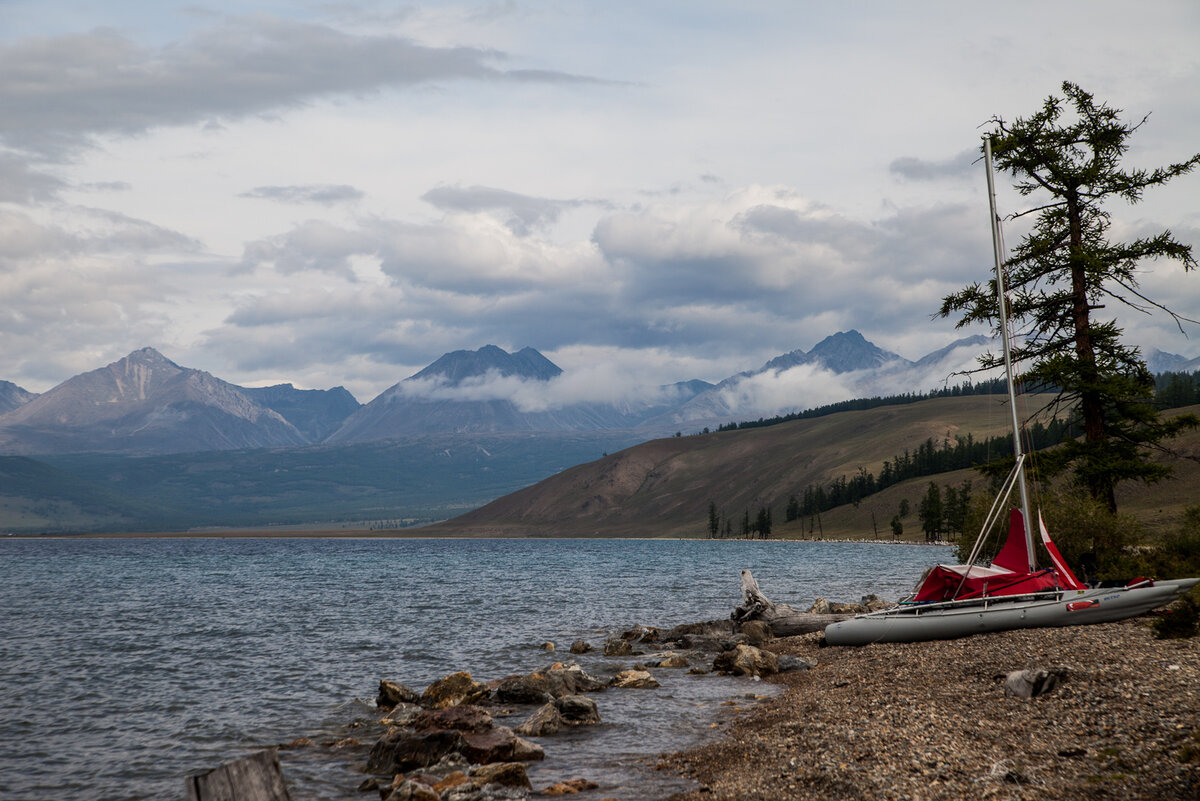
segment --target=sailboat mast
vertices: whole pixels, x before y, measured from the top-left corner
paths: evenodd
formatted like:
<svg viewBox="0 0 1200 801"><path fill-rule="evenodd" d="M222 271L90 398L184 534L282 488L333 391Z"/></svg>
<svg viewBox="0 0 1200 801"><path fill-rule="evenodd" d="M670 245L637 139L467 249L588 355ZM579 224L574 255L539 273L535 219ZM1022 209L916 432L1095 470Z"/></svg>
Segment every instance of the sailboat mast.
<svg viewBox="0 0 1200 801"><path fill-rule="evenodd" d="M1001 335L1012 423L1014 456L1017 465L1019 490L1030 573L1036 569L1032 519L1024 467L1011 354L1011 345L1007 314L1006 291L1004 282L1003 257L999 217L997 213L990 137L984 137L984 146L996 279L996 288L1000 319Z"/></svg>

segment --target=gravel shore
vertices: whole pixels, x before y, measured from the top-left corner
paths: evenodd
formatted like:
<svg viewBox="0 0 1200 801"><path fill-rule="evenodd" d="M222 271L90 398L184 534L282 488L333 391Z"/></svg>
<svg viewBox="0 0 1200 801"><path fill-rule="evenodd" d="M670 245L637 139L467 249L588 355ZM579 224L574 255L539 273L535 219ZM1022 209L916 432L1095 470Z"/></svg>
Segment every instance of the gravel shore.
<svg viewBox="0 0 1200 801"><path fill-rule="evenodd" d="M940 642L819 648L820 633L771 641L768 649L819 661L814 670L774 676L785 691L761 703L730 724L722 742L663 758L659 768L685 773L703 784L700 789L671 797L673 801L776 799L1044 799L1200 799L1200 640L1157 640L1144 618L1100 625L1014 631ZM1006 695L1002 681L1007 672L1038 667L1062 670L1064 678L1055 691L1031 700Z"/></svg>

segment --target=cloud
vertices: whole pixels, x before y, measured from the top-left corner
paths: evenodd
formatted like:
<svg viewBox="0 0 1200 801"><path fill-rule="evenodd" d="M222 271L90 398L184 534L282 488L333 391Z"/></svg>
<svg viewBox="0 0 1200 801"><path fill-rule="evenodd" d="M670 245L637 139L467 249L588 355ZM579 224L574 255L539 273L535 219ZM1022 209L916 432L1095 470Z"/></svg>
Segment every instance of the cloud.
<svg viewBox="0 0 1200 801"><path fill-rule="evenodd" d="M54 199L67 184L62 180L47 173L36 170L31 167L28 159L13 153L0 151L0 202L27 204Z"/></svg>
<svg viewBox="0 0 1200 801"><path fill-rule="evenodd" d="M945 179L966 180L976 179L978 171L975 164L980 158L978 149L969 149L961 152L952 158L941 161L930 161L911 156L897 158L890 163L889 170L892 174L909 181L936 181Z"/></svg>
<svg viewBox="0 0 1200 801"><path fill-rule="evenodd" d="M525 236L536 230L544 230L554 224L564 210L590 205L606 207L611 205L604 201L556 200L528 196L505 190L479 186L464 187L454 186L440 186L426 192L421 198L443 211L472 213L485 212L499 212L505 219L505 224L518 236Z"/></svg>
<svg viewBox="0 0 1200 801"><path fill-rule="evenodd" d="M460 80L527 83L587 83L594 79L546 70L504 70L494 65L506 58L500 51L470 47L427 47L397 36L347 33L325 25L260 15L232 18L185 39L157 48L143 45L108 27L85 33L28 38L0 45L0 138L10 146L55 157L88 144L92 136L104 133L139 134L157 126L207 123L212 119L235 119L307 105L321 98L370 93L385 89Z"/></svg>
<svg viewBox="0 0 1200 801"><path fill-rule="evenodd" d="M315 203L329 205L343 202L360 200L365 196L362 191L345 184L322 184L318 185L288 186L260 186L240 194L239 197L277 201L287 203Z"/></svg>

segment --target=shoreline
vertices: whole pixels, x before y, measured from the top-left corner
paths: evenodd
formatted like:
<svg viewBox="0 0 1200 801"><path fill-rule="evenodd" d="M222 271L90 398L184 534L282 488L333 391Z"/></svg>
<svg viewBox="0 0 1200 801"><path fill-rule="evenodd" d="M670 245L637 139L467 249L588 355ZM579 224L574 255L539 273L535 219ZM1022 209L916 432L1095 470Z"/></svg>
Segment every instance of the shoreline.
<svg viewBox="0 0 1200 801"><path fill-rule="evenodd" d="M699 789L670 796L670 801L741 801L745 799L963 799L1153 798L1159 801L1200 798L1200 640L1157 640L1144 617L1112 623L1062 628L1017 630L937 642L820 648L821 633L772 640L766 649L819 661L813 670L769 677L784 690L733 721L720 742L660 757L658 769L676 771L701 783ZM1006 672L1037 667L1061 669L1065 677L1056 691L1032 700L1006 696L1002 686Z"/></svg>

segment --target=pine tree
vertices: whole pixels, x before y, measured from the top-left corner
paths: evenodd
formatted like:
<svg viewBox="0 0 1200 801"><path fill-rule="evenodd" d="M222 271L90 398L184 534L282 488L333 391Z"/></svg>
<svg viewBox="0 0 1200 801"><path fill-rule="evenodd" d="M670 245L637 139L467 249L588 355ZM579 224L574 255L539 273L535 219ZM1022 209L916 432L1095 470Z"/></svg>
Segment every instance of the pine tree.
<svg viewBox="0 0 1200 801"><path fill-rule="evenodd" d="M1014 175L1016 189L1024 196L1039 195L1037 206L1012 216L1037 214L1032 229L1013 250L1006 265L1009 317L1017 336L1013 357L1026 384L1059 388L1053 408L1076 408L1082 423L1083 439L1073 439L1041 461L1047 473L1071 467L1077 480L1096 499L1116 511L1114 488L1125 480L1157 481L1170 473L1169 468L1150 459L1150 452L1184 429L1200 424L1194 415L1162 420L1152 405L1154 381L1137 348L1123 344L1116 319L1096 319L1094 313L1111 301L1142 311L1163 310L1179 323L1183 318L1140 292L1136 272L1145 260L1176 260L1186 272L1197 267L1189 245L1182 244L1169 231L1128 242L1109 241L1110 215L1104 204L1111 199L1137 203L1145 190L1192 171L1200 161L1200 154L1164 168L1124 170L1120 165L1130 138L1147 120L1133 124L1120 120L1121 111L1095 102L1093 96L1070 82L1062 83L1063 98L1050 96L1036 114L1010 122L994 117L991 135L996 166ZM977 282L943 299L940 316L961 315L958 326L984 322L999 330L994 279L990 289ZM988 353L981 361L981 370L1002 365L1002 356Z"/></svg>

